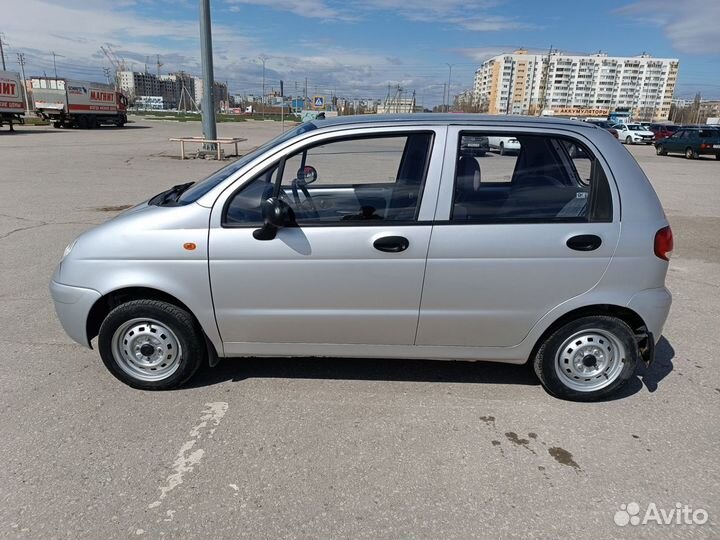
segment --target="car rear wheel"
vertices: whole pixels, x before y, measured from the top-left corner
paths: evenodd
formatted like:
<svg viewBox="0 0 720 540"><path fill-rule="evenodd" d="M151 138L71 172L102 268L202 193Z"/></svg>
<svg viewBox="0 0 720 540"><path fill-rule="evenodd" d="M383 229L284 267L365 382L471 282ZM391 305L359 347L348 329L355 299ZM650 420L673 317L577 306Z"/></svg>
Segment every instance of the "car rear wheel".
<svg viewBox="0 0 720 540"><path fill-rule="evenodd" d="M631 136L627 136L625 139L625 144L629 145L634 143L633 142Z"/></svg>
<svg viewBox="0 0 720 540"><path fill-rule="evenodd" d="M632 330L623 320L610 316L588 316L567 323L555 331L541 343L533 360L535 372L543 385L551 394L561 398L577 401L592 401L604 398L618 391L633 375L639 358L639 350Z"/></svg>
<svg viewBox="0 0 720 540"><path fill-rule="evenodd" d="M100 354L107 369L118 379L134 388L150 390L164 390L179 387L193 376L206 359L207 352L202 331L196 321L187 311L169 303L153 300L135 300L120 305L110 312L100 327L98 342Z"/></svg>
<svg viewBox="0 0 720 540"><path fill-rule="evenodd" d="M690 147L687 147L685 151L685 155L686 159L694 159L697 157L697 153Z"/></svg>
<svg viewBox="0 0 720 540"><path fill-rule="evenodd" d="M667 152L662 145L657 145L656 148L656 154L660 156L664 156L667 155Z"/></svg>

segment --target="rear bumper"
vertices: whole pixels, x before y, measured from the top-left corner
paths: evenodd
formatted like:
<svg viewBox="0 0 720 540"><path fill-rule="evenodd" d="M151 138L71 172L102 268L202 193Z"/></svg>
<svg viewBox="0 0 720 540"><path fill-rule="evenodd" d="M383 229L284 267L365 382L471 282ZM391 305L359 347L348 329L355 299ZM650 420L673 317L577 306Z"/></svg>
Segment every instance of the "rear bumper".
<svg viewBox="0 0 720 540"><path fill-rule="evenodd" d="M65 285L52 280L50 284L50 290L58 317L63 328L70 338L86 347L91 348L87 335L87 321L90 310L97 300L101 297L100 293L92 289Z"/></svg>
<svg viewBox="0 0 720 540"><path fill-rule="evenodd" d="M663 287L644 290L634 295L628 303L627 307L638 313L645 323L648 332L652 337L655 344L660 339L664 325L669 313L672 302L672 296L667 288Z"/></svg>

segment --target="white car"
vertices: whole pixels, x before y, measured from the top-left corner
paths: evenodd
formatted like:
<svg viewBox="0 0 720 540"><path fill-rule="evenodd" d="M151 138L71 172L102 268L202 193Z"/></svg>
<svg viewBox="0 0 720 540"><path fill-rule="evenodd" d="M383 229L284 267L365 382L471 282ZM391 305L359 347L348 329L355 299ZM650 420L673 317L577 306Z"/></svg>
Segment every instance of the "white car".
<svg viewBox="0 0 720 540"><path fill-rule="evenodd" d="M622 123L612 126L618 133L618 139L626 144L653 144L655 136L654 133L641 124L633 123Z"/></svg>
<svg viewBox="0 0 720 540"><path fill-rule="evenodd" d="M516 153L520 151L521 145L517 138L511 137L488 137L488 141L490 149L499 151L500 155L503 155L507 152L511 152Z"/></svg>

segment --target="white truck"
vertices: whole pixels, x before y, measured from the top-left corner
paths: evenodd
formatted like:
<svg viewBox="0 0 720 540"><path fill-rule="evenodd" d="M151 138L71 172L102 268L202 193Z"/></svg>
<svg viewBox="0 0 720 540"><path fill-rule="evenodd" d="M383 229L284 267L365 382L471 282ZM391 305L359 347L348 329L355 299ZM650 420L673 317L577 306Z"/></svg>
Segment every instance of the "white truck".
<svg viewBox="0 0 720 540"><path fill-rule="evenodd" d="M6 71L0 71L0 128L6 122L9 126L10 131L14 131L13 123L22 124L25 107L19 74Z"/></svg>
<svg viewBox="0 0 720 540"><path fill-rule="evenodd" d="M33 105L35 113L45 119L51 121L56 128L75 127L86 129L94 128L104 124L111 124L120 127L124 126L127 121L127 100L125 96L110 85L94 82L49 78L33 78L31 82L33 98Z"/></svg>

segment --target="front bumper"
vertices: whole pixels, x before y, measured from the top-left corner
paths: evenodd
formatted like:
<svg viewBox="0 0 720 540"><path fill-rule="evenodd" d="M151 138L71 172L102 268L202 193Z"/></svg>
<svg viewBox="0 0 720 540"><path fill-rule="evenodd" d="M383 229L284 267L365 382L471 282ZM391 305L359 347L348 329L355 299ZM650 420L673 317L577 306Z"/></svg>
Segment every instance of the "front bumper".
<svg viewBox="0 0 720 540"><path fill-rule="evenodd" d="M91 349L87 334L87 321L90 310L97 300L102 297L100 293L92 289L65 285L52 280L50 284L50 290L58 317L65 332L76 342Z"/></svg>

